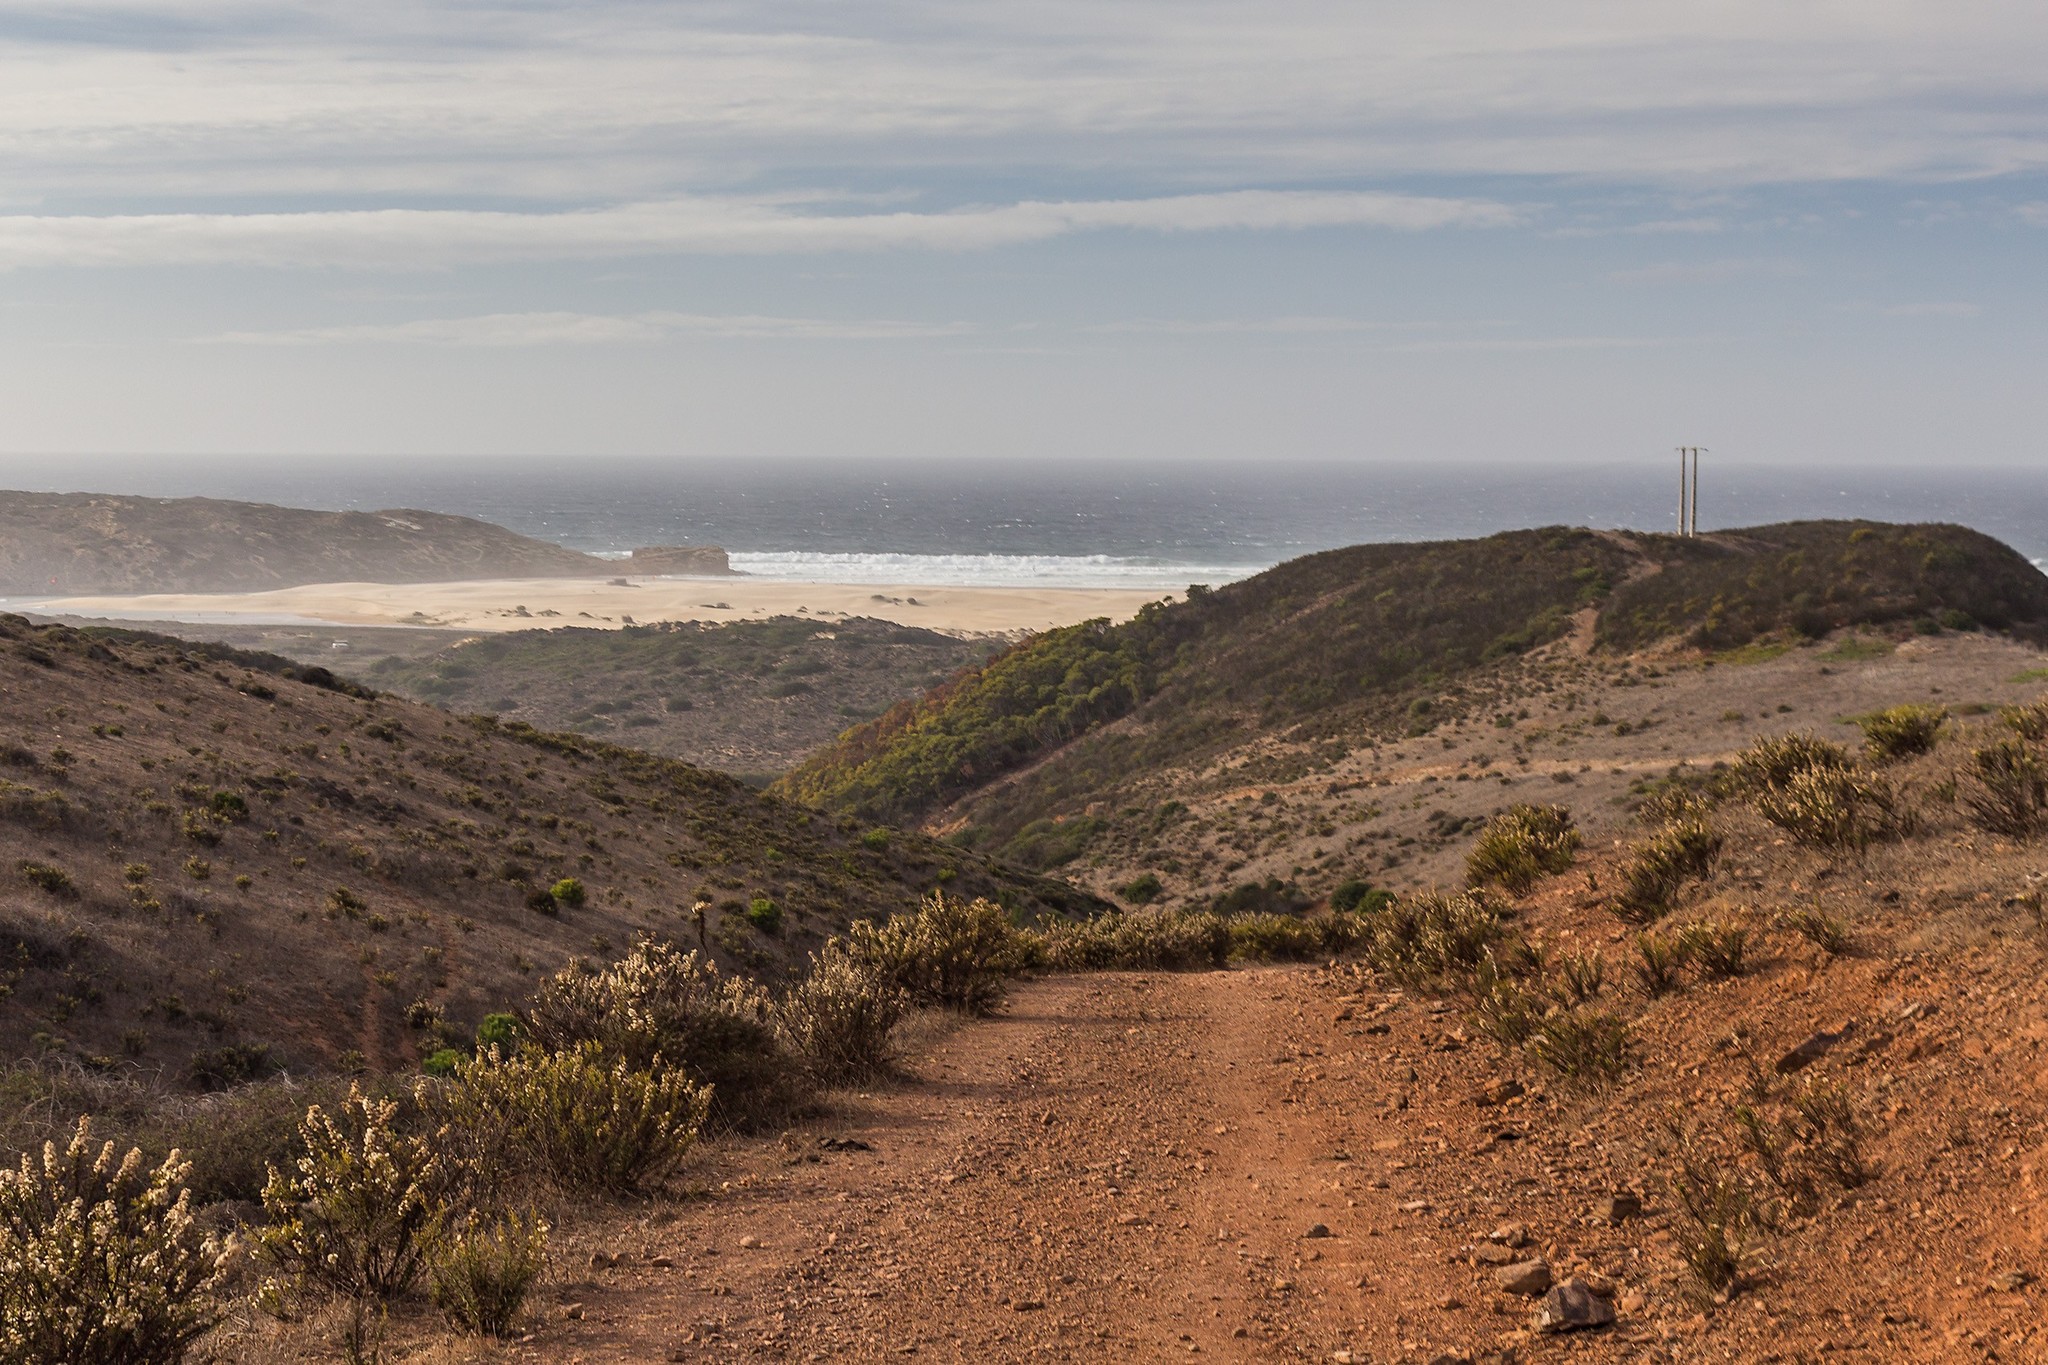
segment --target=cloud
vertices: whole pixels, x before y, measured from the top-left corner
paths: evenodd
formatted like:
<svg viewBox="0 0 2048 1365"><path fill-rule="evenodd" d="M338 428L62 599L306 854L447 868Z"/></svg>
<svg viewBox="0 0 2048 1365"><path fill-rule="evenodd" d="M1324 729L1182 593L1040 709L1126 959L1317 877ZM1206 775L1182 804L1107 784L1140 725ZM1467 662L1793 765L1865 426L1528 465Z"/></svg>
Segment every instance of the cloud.
<svg viewBox="0 0 2048 1365"><path fill-rule="evenodd" d="M1241 319L1132 319L1092 325L1082 329L1087 332L1111 334L1209 335L1271 334L1321 335L1370 332L1385 330L1394 324L1342 317L1318 316L1288 316L1284 317Z"/></svg>
<svg viewBox="0 0 2048 1365"><path fill-rule="evenodd" d="M1037 241L1085 231L1208 232L1370 227L1406 230L1501 226L1517 221L1514 210L1492 201L1372 193L1250 190L1144 199L1022 203L936 212L813 213L805 203L752 198L693 198L572 212L400 209L228 214L157 214L102 216L0 215L0 267L224 264L228 265L426 268L485 263L674 254L765 254L898 249L973 250Z"/></svg>
<svg viewBox="0 0 2048 1365"><path fill-rule="evenodd" d="M599 315L559 311L503 313L466 317L262 331L236 331L195 338L196 343L285 347L390 343L453 347L495 348L656 342L687 335L732 339L845 340L867 341L961 336L977 330L971 324L833 320L740 315L725 316L656 311L625 315Z"/></svg>
<svg viewBox="0 0 2048 1365"><path fill-rule="evenodd" d="M1621 284L1718 283L1751 278L1788 278L1803 274L1803 268L1796 262L1779 259L1721 259L1716 260L1685 262L1665 262L1610 273L1609 279Z"/></svg>

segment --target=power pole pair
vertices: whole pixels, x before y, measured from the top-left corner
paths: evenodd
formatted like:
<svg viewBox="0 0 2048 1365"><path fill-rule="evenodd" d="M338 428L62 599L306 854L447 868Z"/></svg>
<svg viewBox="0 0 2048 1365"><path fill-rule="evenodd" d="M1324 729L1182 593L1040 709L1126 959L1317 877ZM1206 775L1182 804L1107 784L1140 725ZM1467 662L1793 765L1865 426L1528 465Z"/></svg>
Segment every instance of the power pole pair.
<svg viewBox="0 0 2048 1365"><path fill-rule="evenodd" d="M1706 448L1695 446L1677 447L1680 458L1678 533L1682 536L1697 536L1698 457Z"/></svg>

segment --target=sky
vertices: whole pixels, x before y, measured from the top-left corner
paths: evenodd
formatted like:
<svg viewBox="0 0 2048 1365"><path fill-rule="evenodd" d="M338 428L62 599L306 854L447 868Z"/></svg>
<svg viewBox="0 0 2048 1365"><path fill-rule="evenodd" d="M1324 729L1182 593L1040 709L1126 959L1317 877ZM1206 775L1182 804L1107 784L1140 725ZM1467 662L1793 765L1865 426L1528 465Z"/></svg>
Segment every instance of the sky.
<svg viewBox="0 0 2048 1365"><path fill-rule="evenodd" d="M1757 462L2036 463L2048 415L2048 7L2035 0L1340 0L946 0L703 0L0 3L0 454L863 457L951 459L1614 459L1688 442Z"/></svg>

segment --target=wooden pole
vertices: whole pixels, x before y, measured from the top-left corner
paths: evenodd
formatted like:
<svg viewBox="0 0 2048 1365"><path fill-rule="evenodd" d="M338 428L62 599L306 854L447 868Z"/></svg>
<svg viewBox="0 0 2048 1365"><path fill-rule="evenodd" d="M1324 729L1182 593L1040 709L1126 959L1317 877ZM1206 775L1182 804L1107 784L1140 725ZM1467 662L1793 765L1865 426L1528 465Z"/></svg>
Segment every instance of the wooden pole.
<svg viewBox="0 0 2048 1365"><path fill-rule="evenodd" d="M1697 536L1697 513L1700 448L1694 447L1692 454L1692 481L1689 510L1690 520L1689 535Z"/></svg>

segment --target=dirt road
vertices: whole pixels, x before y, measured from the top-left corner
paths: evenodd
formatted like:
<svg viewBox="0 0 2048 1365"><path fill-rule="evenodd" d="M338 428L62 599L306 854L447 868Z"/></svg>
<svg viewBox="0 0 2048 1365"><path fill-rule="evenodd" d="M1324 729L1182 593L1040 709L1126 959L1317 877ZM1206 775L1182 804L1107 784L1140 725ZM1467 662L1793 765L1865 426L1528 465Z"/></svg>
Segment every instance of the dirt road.
<svg viewBox="0 0 2048 1365"><path fill-rule="evenodd" d="M1533 1301L1499 1294L1469 1261L1470 1241L1520 1214L1516 1203L1555 1203L1559 1167L1523 1174L1518 1128L1492 1124L1483 1148L1447 1160L1444 1133L1473 1131L1473 1058L1426 1006L1353 997L1312 969L1263 969L1185 975L1139 974L1050 979L1021 986L1000 1018L959 1028L913 1061L907 1085L846 1101L832 1123L712 1154L714 1198L661 1210L601 1250L622 1260L557 1288L583 1316L552 1326L528 1349L546 1360L784 1359L1153 1360L1200 1354L1232 1360L1430 1358L1465 1351L1480 1359L1517 1340ZM1625 1327L1582 1358L1623 1358L1640 1338ZM1607 1251L1597 1230L1578 1239L1579 1258Z"/></svg>

